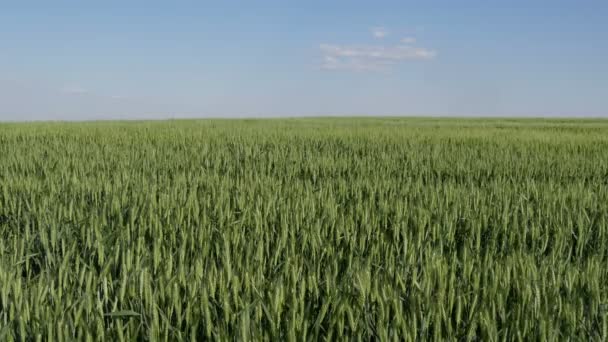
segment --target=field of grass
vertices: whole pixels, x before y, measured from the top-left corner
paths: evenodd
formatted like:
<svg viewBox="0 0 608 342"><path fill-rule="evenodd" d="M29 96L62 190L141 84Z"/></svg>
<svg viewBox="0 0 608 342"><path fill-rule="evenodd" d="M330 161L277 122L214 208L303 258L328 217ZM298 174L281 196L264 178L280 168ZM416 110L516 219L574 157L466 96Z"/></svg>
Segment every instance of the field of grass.
<svg viewBox="0 0 608 342"><path fill-rule="evenodd" d="M608 339L608 124L607 120L353 119L322 119L0 124L0 340L204 340L413 340L440 339L521 340Z"/></svg>

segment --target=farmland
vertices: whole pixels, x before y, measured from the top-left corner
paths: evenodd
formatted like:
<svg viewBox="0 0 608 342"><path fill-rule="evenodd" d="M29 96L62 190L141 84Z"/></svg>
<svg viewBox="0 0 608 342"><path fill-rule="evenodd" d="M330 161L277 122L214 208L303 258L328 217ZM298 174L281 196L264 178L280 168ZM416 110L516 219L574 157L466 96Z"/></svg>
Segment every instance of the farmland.
<svg viewBox="0 0 608 342"><path fill-rule="evenodd" d="M0 124L0 340L203 340L316 340L357 339L402 340L439 339L523 340L608 339L608 120L342 118L336 119L229 120Z"/></svg>

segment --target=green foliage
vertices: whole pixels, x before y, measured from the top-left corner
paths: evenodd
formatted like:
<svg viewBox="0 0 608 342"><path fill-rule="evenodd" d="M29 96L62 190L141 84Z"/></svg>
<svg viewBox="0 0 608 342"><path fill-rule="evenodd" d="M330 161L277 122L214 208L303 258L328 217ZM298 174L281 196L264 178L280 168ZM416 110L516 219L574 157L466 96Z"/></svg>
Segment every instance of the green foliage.
<svg viewBox="0 0 608 342"><path fill-rule="evenodd" d="M379 119L219 120L198 121L0 124L0 340L329 340L546 340L607 340L608 328L608 121L542 120Z"/></svg>

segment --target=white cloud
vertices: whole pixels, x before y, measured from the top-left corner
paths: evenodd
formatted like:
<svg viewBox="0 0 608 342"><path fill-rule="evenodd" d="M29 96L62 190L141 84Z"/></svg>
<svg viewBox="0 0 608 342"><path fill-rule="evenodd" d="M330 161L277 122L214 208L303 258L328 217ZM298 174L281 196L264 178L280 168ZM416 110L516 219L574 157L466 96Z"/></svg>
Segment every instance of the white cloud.
<svg viewBox="0 0 608 342"><path fill-rule="evenodd" d="M389 31L386 28L382 27L375 27L371 29L371 31L373 36L378 39L381 39L389 35Z"/></svg>
<svg viewBox="0 0 608 342"><path fill-rule="evenodd" d="M366 71L387 70L399 63L410 60L429 60L435 58L437 54L435 50L423 47L416 46L417 39L412 36L405 36L396 43L387 45L365 44L354 44L350 45L338 44L321 44L320 48L323 58L321 68L327 70L343 70ZM389 35L389 29L379 26L371 29L372 35L377 39L383 39Z"/></svg>
<svg viewBox="0 0 608 342"><path fill-rule="evenodd" d="M328 70L343 70L366 71L388 70L395 65L401 62L409 60L426 60L433 59L436 55L435 51L424 48L406 45L384 46L368 46L321 44L320 48L324 58L321 68Z"/></svg>
<svg viewBox="0 0 608 342"><path fill-rule="evenodd" d="M433 58L435 56L435 52L424 48L412 47L403 45L391 46L345 46L322 44L320 47L326 56L356 58L367 58L383 60L390 60L423 59Z"/></svg>
<svg viewBox="0 0 608 342"><path fill-rule="evenodd" d="M393 63L388 61L378 60L367 60L363 58L339 58L332 56L325 56L324 61L322 65L322 69L329 70L341 70L364 71L378 71L387 70Z"/></svg>

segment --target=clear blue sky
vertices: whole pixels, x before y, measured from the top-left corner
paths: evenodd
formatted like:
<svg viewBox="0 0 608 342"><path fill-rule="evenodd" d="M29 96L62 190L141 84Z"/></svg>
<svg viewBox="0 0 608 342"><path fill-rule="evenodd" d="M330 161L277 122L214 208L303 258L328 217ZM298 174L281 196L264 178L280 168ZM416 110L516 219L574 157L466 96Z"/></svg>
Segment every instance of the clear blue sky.
<svg viewBox="0 0 608 342"><path fill-rule="evenodd" d="M463 1L188 1L12 1L0 1L0 120L147 118L227 116L362 115L608 116L608 1Z"/></svg>

